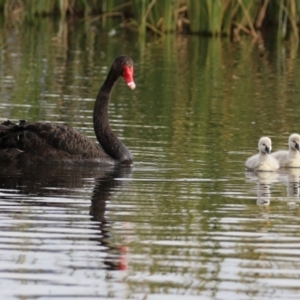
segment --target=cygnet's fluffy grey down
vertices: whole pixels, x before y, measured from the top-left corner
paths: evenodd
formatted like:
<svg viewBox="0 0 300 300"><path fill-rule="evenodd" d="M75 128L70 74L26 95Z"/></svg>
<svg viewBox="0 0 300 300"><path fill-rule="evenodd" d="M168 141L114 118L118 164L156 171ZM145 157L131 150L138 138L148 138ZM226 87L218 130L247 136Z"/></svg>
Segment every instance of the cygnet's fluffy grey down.
<svg viewBox="0 0 300 300"><path fill-rule="evenodd" d="M288 151L285 150L277 151L271 154L274 158L278 160L280 167L294 168L292 167L299 168L300 166L300 155L299 151L300 139L300 135L295 133L291 134L288 141L289 149Z"/></svg>
<svg viewBox="0 0 300 300"><path fill-rule="evenodd" d="M245 164L246 166L249 170L262 171L274 171L278 169L279 169L279 164L277 160L271 156L270 155L272 147L271 139L268 137L261 137L258 143L258 147L259 153L248 158Z"/></svg>

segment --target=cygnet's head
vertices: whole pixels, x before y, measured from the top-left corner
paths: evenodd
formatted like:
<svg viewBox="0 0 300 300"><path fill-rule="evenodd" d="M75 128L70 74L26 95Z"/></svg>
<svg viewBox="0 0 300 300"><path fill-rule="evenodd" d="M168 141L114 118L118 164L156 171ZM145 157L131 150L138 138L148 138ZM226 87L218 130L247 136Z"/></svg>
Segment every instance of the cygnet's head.
<svg viewBox="0 0 300 300"><path fill-rule="evenodd" d="M261 153L266 153L270 154L272 149L272 145L271 140L269 137L264 137L260 138L260 139L258 143L258 148Z"/></svg>
<svg viewBox="0 0 300 300"><path fill-rule="evenodd" d="M299 152L300 139L300 135L293 133L295 134L291 134L289 138L289 148L294 150L298 150Z"/></svg>

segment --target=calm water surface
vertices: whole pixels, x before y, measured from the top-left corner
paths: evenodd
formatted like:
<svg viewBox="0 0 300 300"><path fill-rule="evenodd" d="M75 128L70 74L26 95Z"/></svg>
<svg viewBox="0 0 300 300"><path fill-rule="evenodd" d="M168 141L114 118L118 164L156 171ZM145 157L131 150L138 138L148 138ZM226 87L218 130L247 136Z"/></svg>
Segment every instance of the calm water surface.
<svg viewBox="0 0 300 300"><path fill-rule="evenodd" d="M37 26L15 30L1 30L0 85L0 118L39 120L70 124L93 139L92 112L94 99L115 56L122 53L132 56L135 62L137 90L130 91L121 79L118 83L110 107L111 126L132 151L136 161L132 168L109 168L88 165L74 166L0 167L0 299L89 299L93 298L132 299L223 299L299 299L300 251L299 170L283 170L279 172L258 174L245 172L244 162L248 156L255 153L259 137L266 134L272 138L274 150L286 148L288 136L293 132L300 132L298 124L299 109L300 71L299 53L293 44L277 45L271 41L256 43L246 39L238 43L231 43L226 40L171 36L161 41L155 41L143 46L132 33L118 32L114 37L88 24L71 27L57 27L45 21Z"/></svg>

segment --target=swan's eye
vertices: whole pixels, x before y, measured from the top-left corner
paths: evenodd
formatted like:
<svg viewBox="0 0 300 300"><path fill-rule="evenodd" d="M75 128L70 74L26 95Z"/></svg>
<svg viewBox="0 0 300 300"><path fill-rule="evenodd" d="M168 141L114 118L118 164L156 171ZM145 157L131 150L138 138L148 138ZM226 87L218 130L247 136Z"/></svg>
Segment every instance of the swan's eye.
<svg viewBox="0 0 300 300"><path fill-rule="evenodd" d="M263 142L263 146L267 146L264 144Z"/></svg>

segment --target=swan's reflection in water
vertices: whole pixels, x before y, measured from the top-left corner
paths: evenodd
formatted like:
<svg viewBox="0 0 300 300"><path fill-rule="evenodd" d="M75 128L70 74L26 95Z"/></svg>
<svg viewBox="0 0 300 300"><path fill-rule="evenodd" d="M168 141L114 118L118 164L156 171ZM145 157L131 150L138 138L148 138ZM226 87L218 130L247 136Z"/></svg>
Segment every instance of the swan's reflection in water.
<svg viewBox="0 0 300 300"><path fill-rule="evenodd" d="M90 215L92 216L92 221L97 221L99 224L99 236L98 241L101 245L106 247L106 251L108 255L105 262L107 269L112 270L123 270L127 269L126 257L127 253L127 247L123 245L119 246L112 245L110 240L112 236L111 231L111 222L107 219L106 214L106 209L107 201L112 193L117 190L127 181L121 180L131 177L132 172L132 168L123 166L125 167L117 167L113 169L106 173L104 177L97 177L96 182L93 192L91 203Z"/></svg>
<svg viewBox="0 0 300 300"><path fill-rule="evenodd" d="M259 172L247 171L245 175L246 175L246 178L254 182L256 182L257 186L256 188L257 194L257 205L262 206L268 206L270 203L271 195L270 188L271 184L277 181L279 176L278 173L272 172Z"/></svg>
<svg viewBox="0 0 300 300"><path fill-rule="evenodd" d="M35 167L31 166L15 167L7 167L0 170L0 199L9 205L17 205L17 211L23 215L24 222L26 223L26 218L32 218L26 215L27 211L39 207L50 207L50 210L54 216L52 221L47 214L35 217L42 220L45 216L53 225L58 215L60 220L62 212L67 220L74 220L74 228L68 228L68 230L75 230L80 224L76 226L77 215L82 213L85 210L80 209L80 202L85 202L86 195L90 195L92 190L90 210L91 220L85 221L88 227L90 223L91 232L94 233L92 238L86 237L87 240L91 240L99 244L99 250L105 252L104 259L104 268L108 270L117 270L127 268L124 264L124 255L126 252L124 246L115 245L111 242L112 238L110 222L106 216L106 212L107 202L113 194L121 188L124 183L128 182L127 178L131 178L132 168L128 167L67 166L43 166ZM5 214L10 219L12 211L3 209L1 213L3 218ZM39 228L38 221L33 227ZM75 214L73 219L72 213Z"/></svg>

